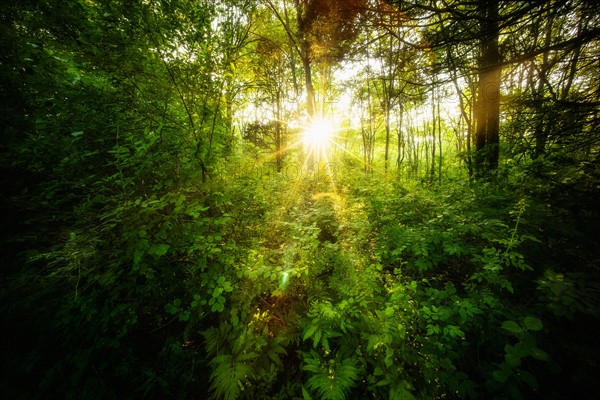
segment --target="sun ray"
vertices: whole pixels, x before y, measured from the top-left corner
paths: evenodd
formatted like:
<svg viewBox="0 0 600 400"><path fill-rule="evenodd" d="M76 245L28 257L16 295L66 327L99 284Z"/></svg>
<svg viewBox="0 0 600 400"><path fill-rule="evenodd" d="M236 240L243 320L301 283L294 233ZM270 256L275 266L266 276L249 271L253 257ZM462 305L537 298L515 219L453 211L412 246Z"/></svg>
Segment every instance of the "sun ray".
<svg viewBox="0 0 600 400"><path fill-rule="evenodd" d="M303 134L303 141L306 146L316 148L322 147L327 145L332 137L334 133L335 129L333 124L330 120L319 118L320 119L313 120L309 126L304 129Z"/></svg>
<svg viewBox="0 0 600 400"><path fill-rule="evenodd" d="M303 145L310 163L311 162L318 162L322 159L327 159L327 152L335 135L336 128L332 120L322 117L318 117L311 120L308 125L303 128L301 136Z"/></svg>

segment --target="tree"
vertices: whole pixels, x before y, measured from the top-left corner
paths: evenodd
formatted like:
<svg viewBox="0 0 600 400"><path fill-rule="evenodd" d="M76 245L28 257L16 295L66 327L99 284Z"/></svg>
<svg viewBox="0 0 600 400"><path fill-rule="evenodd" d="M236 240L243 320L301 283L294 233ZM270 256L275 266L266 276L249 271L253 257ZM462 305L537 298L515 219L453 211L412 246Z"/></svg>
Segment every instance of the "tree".
<svg viewBox="0 0 600 400"><path fill-rule="evenodd" d="M513 71L519 70L518 66L530 61L535 65L536 57L540 55L542 76L535 79L537 87L534 92L539 93L542 87L550 88L552 84L540 84L540 80L550 82L544 76L548 68L569 65L565 70L566 76L574 74L578 50L597 38L600 31L583 22L573 24L571 29L561 30L568 33L564 35L556 34L553 20L563 21L569 14L572 21L584 21L579 17L588 7L587 2L570 1L525 3L488 1L444 3L416 2L402 3L402 9L419 23L430 46L437 54L441 71L447 71L453 81L458 82L457 67L459 67L465 83L474 82L470 107L464 100L470 100L463 94L471 92L469 88L456 88L463 111L463 117L473 132L474 151L472 157L473 163L467 162L474 176L481 177L491 174L497 169L501 146L500 139L503 130L501 126L503 89L513 77L501 74L509 68ZM548 128L557 124L542 118L534 130L537 153L545 146L549 134ZM565 64L551 63L548 58L549 52L564 51L574 56L570 59L575 63ZM553 32L551 36L543 35L548 40L537 40L540 30L536 28L543 20L546 33ZM465 111L472 107L472 117ZM569 86L569 79L561 80ZM420 44L412 42L416 49ZM545 115L549 115L546 108Z"/></svg>
<svg viewBox="0 0 600 400"><path fill-rule="evenodd" d="M510 100L509 104L511 119L508 129L510 129L511 151L515 157L521 157L526 154L534 158L542 157L550 147L554 151L569 153L587 147L579 133L588 132L594 111L596 95L587 90L595 85L590 80L592 54L594 46L592 37L596 36L591 19L579 17L589 11L589 4L582 2L569 2L540 3L535 12L538 18L521 26L522 36L507 47L509 53L508 58L515 58L519 63L511 64L506 78Z"/></svg>
<svg viewBox="0 0 600 400"><path fill-rule="evenodd" d="M502 69L500 65L501 57L499 50L499 0L481 0L478 5L478 14L480 22L480 57L478 67L477 96L474 109L475 123L475 144L474 169L476 177L482 177L494 171L498 168L500 137L499 133L500 127L500 89Z"/></svg>
<svg viewBox="0 0 600 400"><path fill-rule="evenodd" d="M14 2L0 11L2 42L0 76L8 78L0 93L6 134L2 139L2 169L15 178L11 195L1 205L16 216L7 229L17 246L5 245L3 232L3 277L14 282L1 294L7 305L5 319L19 321L8 334L15 345L15 360L31 358L30 367L2 370L9 381L23 382L27 374L31 384L15 389L43 397L114 396L161 390L165 383L164 365L185 362L185 354L148 359L148 352L168 354L172 339L160 326L166 326L165 304L172 303L179 286L190 276L199 281L200 268L190 267L189 259L211 259L205 238L208 234L204 193L216 166L223 165L230 133L227 108L235 96L231 66L245 42L246 18L242 3L150 2L64 1ZM195 366L177 376L175 387L184 387ZM135 340L136 333L156 330L145 340ZM44 332L44 346L39 346L34 332ZM33 277L25 286L19 277ZM24 320L16 317L21 313L32 316Z"/></svg>
<svg viewBox="0 0 600 400"><path fill-rule="evenodd" d="M370 25L367 29L375 31L376 40L374 40L376 48L366 56L376 60L380 67L378 77L381 81L381 90L377 91L385 122L385 136L384 169L387 173L389 163L393 116L397 120L396 132L398 147L397 161L399 165L403 151L402 114L405 106L404 102L410 101L410 87L417 86L419 79L415 73L418 63L425 60L419 58L420 53L416 52L412 47L405 45L412 35L411 23L405 14L398 9L386 2L377 2L377 9L368 16ZM365 48L369 47L368 43Z"/></svg>
<svg viewBox="0 0 600 400"><path fill-rule="evenodd" d="M277 171L282 171L283 165L288 121L299 111L288 105L297 101L296 78L294 55L294 50L289 47L289 42L285 32L280 25L272 16L268 9L258 9L255 14L255 23L251 33L254 49L253 58L243 61L253 73L246 88L246 93L255 108L268 112L263 118L269 118L271 122L265 123L274 129L261 130L268 134L266 142L261 145L270 149L275 156ZM254 121L253 127L264 124L264 121ZM254 118L259 119L258 115Z"/></svg>
<svg viewBox="0 0 600 400"><path fill-rule="evenodd" d="M295 22L293 26L288 16L288 9L284 1L282 13L270 0L266 0L268 5L275 14L284 28L302 64L305 84L306 98L306 110L309 120L317 119L323 117L325 103L324 99L328 96L327 92L330 70L332 63L341 61L357 32L357 19L364 8L365 0L355 0L343 3L332 0L294 0ZM316 63L317 67L320 87L319 97L314 84L313 67ZM321 109L317 110L317 100L318 96Z"/></svg>

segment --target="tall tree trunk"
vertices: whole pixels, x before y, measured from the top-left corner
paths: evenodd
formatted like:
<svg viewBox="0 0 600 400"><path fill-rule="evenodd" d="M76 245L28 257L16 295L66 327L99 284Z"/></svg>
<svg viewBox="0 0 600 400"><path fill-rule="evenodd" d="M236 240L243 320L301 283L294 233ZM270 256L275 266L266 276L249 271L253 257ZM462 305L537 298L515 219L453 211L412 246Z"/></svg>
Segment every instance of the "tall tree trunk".
<svg viewBox="0 0 600 400"><path fill-rule="evenodd" d="M542 59L542 64L540 68L538 85L534 95L534 100L536 109L537 119L535 126L534 136L535 140L535 148L533 157L536 158L542 155L545 151L546 144L549 134L549 122L546 114L544 100L544 94L546 82L546 75L549 68L549 51L544 51ZM551 13L547 22L546 23L546 27L544 47L548 48L551 43L554 15Z"/></svg>
<svg viewBox="0 0 600 400"><path fill-rule="evenodd" d="M498 43L499 39L499 0L480 0L481 34L480 55L475 120L476 127L475 138L474 172L476 177L484 177L495 171L498 167L499 153L499 125L500 103L500 87L501 75L500 56Z"/></svg>
<svg viewBox="0 0 600 400"><path fill-rule="evenodd" d="M386 175L388 171L389 157L390 133L391 129L390 124L390 112L389 108L385 110L385 128L386 132L385 143L384 168ZM390 106L387 103L386 108Z"/></svg>
<svg viewBox="0 0 600 400"><path fill-rule="evenodd" d="M396 165L397 169L400 170L400 168L405 156L405 145L406 141L403 132L403 106L400 102L399 111L397 117L396 131L397 137L397 156Z"/></svg>
<svg viewBox="0 0 600 400"><path fill-rule="evenodd" d="M314 87L312 81L312 72L311 63L307 53L302 56L302 62L304 70L305 80L305 86L307 94L306 104L307 112L309 119L314 118L315 114L315 92Z"/></svg>
<svg viewBox="0 0 600 400"><path fill-rule="evenodd" d="M291 35L288 35L288 43L290 59L290 68L292 76L292 80L294 91L296 98L299 94L299 86L297 77L296 72L296 47ZM288 27L290 26L290 22L286 4L286 2L283 2L283 8L284 12L285 22L284 26Z"/></svg>
<svg viewBox="0 0 600 400"><path fill-rule="evenodd" d="M275 141L276 167L278 172L281 172L283 165L283 159L282 148L283 150L282 141L283 137L282 132L282 95L281 91L277 88L276 95L276 110L275 133Z"/></svg>
<svg viewBox="0 0 600 400"><path fill-rule="evenodd" d="M431 97L432 106L431 110L432 114L432 120L431 139L432 143L431 144L432 148L431 155L430 181L433 183L435 179L436 165L436 122L437 118L436 118L435 95L435 85L432 89L432 99Z"/></svg>
<svg viewBox="0 0 600 400"><path fill-rule="evenodd" d="M440 111L440 103L439 98L437 104L438 126L438 146L439 150L438 173L438 177L440 184L442 180L442 165L443 161L442 130L442 124L441 126L442 121Z"/></svg>
<svg viewBox="0 0 600 400"><path fill-rule="evenodd" d="M448 52L448 59L452 62L453 68L451 72L452 81L458 97L461 116L461 119L465 121L466 129L466 138L463 137L463 131L461 128L460 118L456 133L458 144L458 151L465 154L464 160L468 169L469 177L473 176L473 172L471 160L472 122L472 100L469 99L465 93L460 87L458 81L457 67L449 51ZM469 89L472 89L473 84L469 81ZM466 149L462 147L464 142L466 148Z"/></svg>

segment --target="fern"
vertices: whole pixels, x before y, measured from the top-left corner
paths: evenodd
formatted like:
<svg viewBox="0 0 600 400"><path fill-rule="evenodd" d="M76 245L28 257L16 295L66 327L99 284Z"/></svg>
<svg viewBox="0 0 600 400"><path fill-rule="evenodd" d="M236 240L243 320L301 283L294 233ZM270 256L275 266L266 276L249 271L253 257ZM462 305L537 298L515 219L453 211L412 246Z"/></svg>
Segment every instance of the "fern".
<svg viewBox="0 0 600 400"><path fill-rule="evenodd" d="M225 322L216 327L209 328L203 332L207 353L212 359L209 364L212 369L210 390L212 391L212 398L229 400L239 398L243 390L248 390L244 397L256 398L256 391L258 386L270 387L275 380L279 369L284 365L280 357L287 354L285 347L288 343L288 339L284 336L269 338L266 332L260 333L250 327L239 326L233 329L229 323Z"/></svg>
<svg viewBox="0 0 600 400"><path fill-rule="evenodd" d="M411 387L405 380L394 385L390 390L389 396L389 400L415 400L414 395L409 391L407 387Z"/></svg>
<svg viewBox="0 0 600 400"><path fill-rule="evenodd" d="M314 350L320 345L324 348L326 352L331 352L330 340L343 337L354 330L354 321L359 318L361 314L360 309L355 305L359 304L363 307L367 306L361 302L363 301L359 295L357 298L352 298L345 300L334 306L329 300L319 301L314 301L308 314L310 321L305 327L303 337L303 342L312 339Z"/></svg>
<svg viewBox="0 0 600 400"><path fill-rule="evenodd" d="M253 349L252 341L248 339L247 330L243 330L240 332L231 329L231 325L227 323L223 323L216 327L210 328L203 332L206 348L208 355L214 357L209 364L212 368L210 389L213 393L213 398L229 400L238 398L241 392L249 381L254 378L254 370L253 365L258 355Z"/></svg>
<svg viewBox="0 0 600 400"><path fill-rule="evenodd" d="M267 358L273 362L276 365L281 367L283 364L280 358L280 355L287 355L287 352L284 346L287 344L287 338L283 337L275 337L268 341L266 346L263 350L264 354L266 354Z"/></svg>
<svg viewBox="0 0 600 400"><path fill-rule="evenodd" d="M221 398L227 400L231 400L236 399L244 388L246 382L253 377L252 367L231 355L219 355L212 360L210 364L213 369L211 376L212 383L210 388L214 393L214 398Z"/></svg>
<svg viewBox="0 0 600 400"><path fill-rule="evenodd" d="M205 344L207 353L213 356L219 354L219 352L227 346L228 346L228 342L232 339L231 330L231 325L224 323L219 325L219 327L213 327L209 328L202 333L205 339Z"/></svg>
<svg viewBox="0 0 600 400"><path fill-rule="evenodd" d="M321 356L313 350L309 353L303 353L305 363L304 370L314 373L307 381L307 387L317 392L321 399L326 400L345 400L348 393L353 386L355 382L359 377L359 369L355 367L356 360L352 358L347 358L340 362L334 358L327 361L323 360Z"/></svg>

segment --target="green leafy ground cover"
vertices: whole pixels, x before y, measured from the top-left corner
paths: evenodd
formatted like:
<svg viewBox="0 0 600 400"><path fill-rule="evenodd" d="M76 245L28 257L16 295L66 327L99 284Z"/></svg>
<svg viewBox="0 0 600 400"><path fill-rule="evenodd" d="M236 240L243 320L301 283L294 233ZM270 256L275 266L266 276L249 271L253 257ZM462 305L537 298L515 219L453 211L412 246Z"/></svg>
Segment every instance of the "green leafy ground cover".
<svg viewBox="0 0 600 400"><path fill-rule="evenodd" d="M174 398L331 399L374 398L386 399L439 398L559 398L569 391L585 399L593 388L595 351L589 325L597 321L597 287L591 267L596 254L572 247L592 244L579 222L534 194L496 183L478 186L456 183L426 188L388 178L345 174L337 183L335 192L327 179L290 180L284 176L255 181L251 175L201 188L174 185L158 194L134 198L129 194L105 199L101 207L92 202L81 203L77 216L56 236L53 245L20 258L27 261L6 282L2 304L8 338L4 351L10 355L4 389L16 396L87 398ZM578 257L577 268L563 262Z"/></svg>

